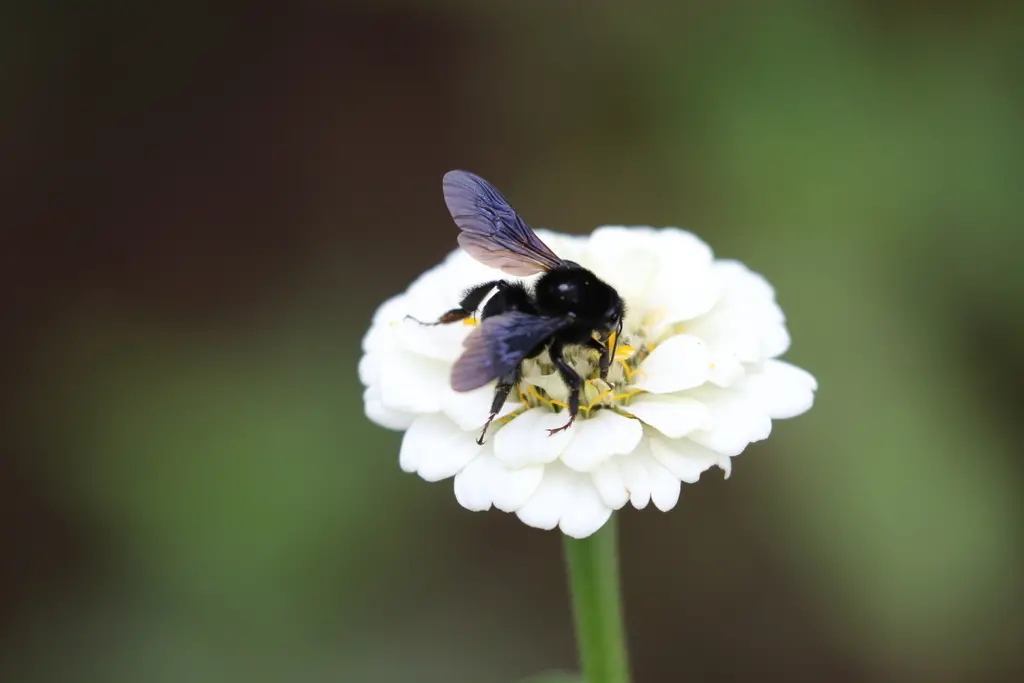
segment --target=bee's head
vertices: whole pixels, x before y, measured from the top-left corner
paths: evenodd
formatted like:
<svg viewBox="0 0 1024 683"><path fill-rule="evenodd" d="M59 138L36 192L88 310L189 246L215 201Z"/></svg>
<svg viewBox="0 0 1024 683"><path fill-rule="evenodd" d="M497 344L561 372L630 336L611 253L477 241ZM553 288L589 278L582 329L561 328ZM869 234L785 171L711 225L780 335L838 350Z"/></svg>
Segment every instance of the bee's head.
<svg viewBox="0 0 1024 683"><path fill-rule="evenodd" d="M601 317L598 327L600 332L605 334L609 334L620 329L625 313L623 300L616 295Z"/></svg>

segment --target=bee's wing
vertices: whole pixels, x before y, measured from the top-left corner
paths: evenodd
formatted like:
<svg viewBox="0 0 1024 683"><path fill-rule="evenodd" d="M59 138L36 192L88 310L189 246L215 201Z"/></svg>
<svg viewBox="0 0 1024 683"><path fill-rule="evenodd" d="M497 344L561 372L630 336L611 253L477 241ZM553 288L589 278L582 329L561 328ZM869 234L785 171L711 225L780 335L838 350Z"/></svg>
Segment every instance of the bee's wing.
<svg viewBox="0 0 1024 683"><path fill-rule="evenodd" d="M454 390L462 392L478 388L514 370L525 357L547 338L572 322L571 316L554 317L533 315L516 311L512 311L484 319L467 337L464 342L465 350L455 363L452 370L451 385Z"/></svg>
<svg viewBox="0 0 1024 683"><path fill-rule="evenodd" d="M479 176L465 171L455 170L447 173L443 180L443 190L446 204L453 219L461 231L458 240L461 247L475 259L486 265L498 268L511 275L528 276L560 265L563 261L545 245L495 188Z"/></svg>

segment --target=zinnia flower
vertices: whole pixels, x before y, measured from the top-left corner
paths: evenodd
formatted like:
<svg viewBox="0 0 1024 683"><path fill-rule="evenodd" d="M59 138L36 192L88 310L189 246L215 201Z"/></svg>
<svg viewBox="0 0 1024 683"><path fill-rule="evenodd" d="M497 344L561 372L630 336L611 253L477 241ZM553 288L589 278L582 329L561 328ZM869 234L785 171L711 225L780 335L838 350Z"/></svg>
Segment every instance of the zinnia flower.
<svg viewBox="0 0 1024 683"><path fill-rule="evenodd" d="M434 320L457 304L463 292L479 283L508 277L457 250L379 308L365 337L359 369L367 416L384 427L405 431L399 457L401 468L432 482L454 477L455 498L467 510L480 511L493 507L516 514L525 524L579 538L591 535L628 502L640 510L650 503L664 512L675 507L682 483L695 483L704 471L717 466L729 477L733 459L751 443L768 438L773 420L794 417L811 408L816 382L810 373L778 359L791 344L784 316L767 281L737 261L714 260L710 248L693 234L675 228L601 227L589 236L571 236L538 230L537 235L561 258L575 261L617 289L628 309L607 382L599 378L597 352L572 346L565 357L585 381L579 417L571 428L549 436L548 429L564 425L567 390L546 353L522 363L522 379L491 426L483 446L476 441L489 413L495 383L462 394L451 389L451 370L475 321L427 327L408 319Z"/></svg>

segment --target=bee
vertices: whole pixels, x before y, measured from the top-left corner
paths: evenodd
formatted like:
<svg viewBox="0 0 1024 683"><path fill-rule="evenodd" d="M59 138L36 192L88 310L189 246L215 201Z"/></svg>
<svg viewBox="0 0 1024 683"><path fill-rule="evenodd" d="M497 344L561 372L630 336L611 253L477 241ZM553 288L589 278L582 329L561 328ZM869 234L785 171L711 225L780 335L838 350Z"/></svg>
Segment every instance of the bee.
<svg viewBox="0 0 1024 683"><path fill-rule="evenodd" d="M563 426L548 430L550 436L571 427L578 415L584 380L565 359L566 346L576 345L593 349L600 354L600 377L606 379L623 323L626 306L616 290L580 264L559 258L534 232L491 183L472 173L455 169L443 177L443 194L448 209L459 230L459 246L477 261L519 278L541 273L531 290L522 281L501 279L482 283L467 290L458 306L443 314L433 325L450 324L473 316L483 303L477 327L465 338L463 352L452 367L451 386L455 391L468 392L497 380L490 414L476 443L482 444L491 421L498 415L512 389L520 382L522 361L539 356L545 349L569 391L568 420ZM612 332L616 333L609 349Z"/></svg>

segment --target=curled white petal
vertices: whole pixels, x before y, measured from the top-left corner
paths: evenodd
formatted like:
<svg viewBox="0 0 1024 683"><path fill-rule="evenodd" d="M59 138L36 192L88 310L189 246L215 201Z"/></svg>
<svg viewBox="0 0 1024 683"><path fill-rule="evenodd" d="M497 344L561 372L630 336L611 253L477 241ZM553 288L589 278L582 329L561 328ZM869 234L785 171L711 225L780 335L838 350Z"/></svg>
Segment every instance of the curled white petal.
<svg viewBox="0 0 1024 683"><path fill-rule="evenodd" d="M681 481L655 459L649 456L644 456L643 464L648 473L651 489L651 500L660 511L666 512L674 508L679 499L681 491Z"/></svg>
<svg viewBox="0 0 1024 683"><path fill-rule="evenodd" d="M640 368L642 373L636 383L636 387L652 393L668 393L681 391L698 387L706 381L710 370L707 346L700 338L689 334L682 334L671 338L658 345L643 362Z"/></svg>
<svg viewBox="0 0 1024 683"><path fill-rule="evenodd" d="M615 510L620 509L629 499L629 492L623 479L617 459L610 459L598 466L591 474L595 485L602 499L606 505Z"/></svg>
<svg viewBox="0 0 1024 683"><path fill-rule="evenodd" d="M371 386L364 391L364 409L368 418L377 424L388 429L400 431L408 429L415 418L414 414L406 412L393 410L384 406L380 399L379 388Z"/></svg>
<svg viewBox="0 0 1024 683"><path fill-rule="evenodd" d="M759 403L757 396L748 388L727 390L715 387L703 387L694 394L708 407L710 414L710 424L707 429L694 431L688 438L723 455L734 456L742 452L749 443L766 439L771 431L771 420L766 411Z"/></svg>
<svg viewBox="0 0 1024 683"><path fill-rule="evenodd" d="M695 430L707 427L710 419L709 409L699 401L685 396L675 395L658 395L652 394L639 397L628 407L628 411L644 423L658 430L667 437L679 438Z"/></svg>
<svg viewBox="0 0 1024 683"><path fill-rule="evenodd" d="M635 452L617 458L621 475L629 496L630 503L637 509L644 509L650 501L651 495L651 485L650 476L647 469L644 465L642 453Z"/></svg>
<svg viewBox="0 0 1024 683"><path fill-rule="evenodd" d="M530 499L515 512L520 520L531 526L542 529L552 529L557 526L567 535L578 539L591 535L607 521L613 511L602 500L590 477L584 474L574 472L559 464L553 463L545 468L544 478Z"/></svg>
<svg viewBox="0 0 1024 683"><path fill-rule="evenodd" d="M440 398L450 387L450 366L434 359L430 359L405 351L398 350L388 354L380 363L380 380L381 400L385 407L417 413L431 413L440 410Z"/></svg>
<svg viewBox="0 0 1024 683"><path fill-rule="evenodd" d="M738 356L731 352L709 348L709 368L708 381L717 386L726 388L731 386L745 375L745 369Z"/></svg>
<svg viewBox="0 0 1024 683"><path fill-rule="evenodd" d="M603 410L590 419L579 422L571 429L573 436L561 456L561 461L570 468L582 472L590 472L613 455L625 454L634 450L640 442L643 435L643 429L639 422L609 410Z"/></svg>
<svg viewBox="0 0 1024 683"><path fill-rule="evenodd" d="M495 453L498 460L508 467L516 468L534 464L550 463L559 457L575 435L572 430L565 430L551 435L547 430L561 427L566 422L566 416L550 412L542 408L533 408L518 416L494 435Z"/></svg>
<svg viewBox="0 0 1024 683"><path fill-rule="evenodd" d="M493 385L487 385L478 389L467 392L457 392L448 388L442 391L440 399L441 410L463 430L474 431L482 428L488 418L495 389ZM505 417L520 407L518 403L511 401L506 402L495 419L500 423L501 418Z"/></svg>
<svg viewBox="0 0 1024 683"><path fill-rule="evenodd" d="M478 455L455 476L454 485L455 494L459 503L467 509L476 511L489 509L492 505L505 512L513 512L520 508L536 491L544 475L544 467L538 465L511 470L502 465L494 456L490 447L485 446L484 450Z"/></svg>
<svg viewBox="0 0 1024 683"><path fill-rule="evenodd" d="M747 390L753 393L760 404L770 417L774 419L792 418L805 412L812 406L817 383L812 375L804 370L785 362L776 360L768 360L763 365L760 372L751 374L746 383Z"/></svg>
<svg viewBox="0 0 1024 683"><path fill-rule="evenodd" d="M673 475L680 480L687 483L696 483L699 479L701 474L722 460L723 456L688 439L675 439L653 438L650 445L653 457ZM726 463L732 462L728 457L723 457Z"/></svg>
<svg viewBox="0 0 1024 683"><path fill-rule="evenodd" d="M474 438L467 438L467 433L461 430L444 414L430 414L417 417L406 432L402 442L399 459L402 469L408 472L415 472L428 481L438 481L455 475L481 452L481 447L476 443Z"/></svg>

